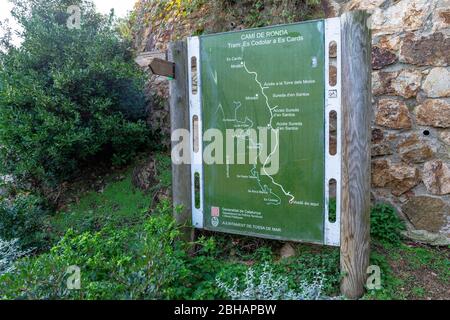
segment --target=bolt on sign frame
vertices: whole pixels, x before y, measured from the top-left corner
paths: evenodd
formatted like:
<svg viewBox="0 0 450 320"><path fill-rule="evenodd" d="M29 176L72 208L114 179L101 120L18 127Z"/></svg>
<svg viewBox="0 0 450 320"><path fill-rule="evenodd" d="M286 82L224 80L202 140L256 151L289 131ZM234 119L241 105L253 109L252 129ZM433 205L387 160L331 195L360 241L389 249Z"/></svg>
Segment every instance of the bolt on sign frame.
<svg viewBox="0 0 450 320"><path fill-rule="evenodd" d="M188 38L187 49L191 147L192 223L197 228L269 238L340 246L341 172L341 18L311 21ZM330 53L333 42L336 55ZM333 155L329 147L335 142ZM333 210L335 214L334 220L329 216Z"/></svg>

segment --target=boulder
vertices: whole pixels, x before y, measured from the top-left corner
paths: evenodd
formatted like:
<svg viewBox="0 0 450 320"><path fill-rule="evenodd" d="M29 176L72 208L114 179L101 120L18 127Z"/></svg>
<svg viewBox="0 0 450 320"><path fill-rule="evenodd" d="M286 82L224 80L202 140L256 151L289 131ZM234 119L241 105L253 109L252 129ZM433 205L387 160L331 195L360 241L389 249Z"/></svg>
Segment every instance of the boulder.
<svg viewBox="0 0 450 320"><path fill-rule="evenodd" d="M283 259L288 258L294 256L295 256L296 253L294 247L289 243L285 243L280 250L280 257Z"/></svg>
<svg viewBox="0 0 450 320"><path fill-rule="evenodd" d="M446 246L450 245L450 239L448 238L444 235L435 233L431 233L425 230L406 230L408 231L403 231L402 234L404 237L408 238L413 241L423 243L435 246Z"/></svg>
<svg viewBox="0 0 450 320"><path fill-rule="evenodd" d="M417 196L410 199L407 203L402 206L402 211L408 218L412 224L416 229L423 230L434 233L438 233L447 225L447 218L449 214L450 206L443 201L442 199L429 196Z"/></svg>
<svg viewBox="0 0 450 320"><path fill-rule="evenodd" d="M366 10L368 11L373 10L381 6L385 0L352 0L348 2L347 2L344 7L343 9L346 11L362 10Z"/></svg>
<svg viewBox="0 0 450 320"><path fill-rule="evenodd" d="M157 185L157 174L156 161L154 157L150 156L149 160L136 166L133 171L132 178L132 182L133 186L140 189L144 191L148 191L151 187Z"/></svg>

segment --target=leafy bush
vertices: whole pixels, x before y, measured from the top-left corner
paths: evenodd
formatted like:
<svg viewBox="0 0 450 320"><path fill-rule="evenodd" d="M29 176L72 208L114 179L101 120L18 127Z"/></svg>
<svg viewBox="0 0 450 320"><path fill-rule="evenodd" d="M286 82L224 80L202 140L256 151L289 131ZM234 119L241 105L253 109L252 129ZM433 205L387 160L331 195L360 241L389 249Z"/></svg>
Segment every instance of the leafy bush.
<svg viewBox="0 0 450 320"><path fill-rule="evenodd" d="M130 226L120 229L112 225L104 228L98 232L86 232L79 234L70 229L58 244L47 253L34 257L29 257L18 261L14 271L0 277L0 298L47 299L159 299L188 297L192 292L190 280L195 279L192 271L188 268L189 262L185 243L177 240L179 232L170 214L164 212L147 219L142 225ZM82 290L68 290L66 285L67 277L67 267L77 265L81 271L81 282Z"/></svg>
<svg viewBox="0 0 450 320"><path fill-rule="evenodd" d="M164 272L163 266L158 265L158 260L152 261L154 249L161 248L164 243L148 252L143 233L131 228L127 228L120 230L113 228L107 228L99 232L87 232L77 235L73 230L69 230L59 243L48 253L39 256L22 259L16 265L16 269L0 278L0 297L8 299L16 298L27 299L100 299L157 298L155 291L164 282L165 276L171 274ZM66 269L73 264L80 268L82 290L68 290L66 283L67 279ZM160 253L161 259L170 259L174 258L166 253ZM163 274L152 274L151 270L163 271Z"/></svg>
<svg viewBox="0 0 450 320"><path fill-rule="evenodd" d="M401 236L400 231L404 230L405 226L398 216L395 210L392 206L385 204L379 203L374 206L371 211L371 236L375 239L380 241L384 243L395 244L399 244L401 240Z"/></svg>
<svg viewBox="0 0 450 320"><path fill-rule="evenodd" d="M98 14L89 0L15 0L13 12L22 29L23 44L17 48L7 45L5 52L0 53L0 151L1 173L13 174L19 182L31 182L33 186L42 190L54 188L56 184L71 177L79 167L92 161L114 159L115 163L121 164L129 160L137 149L148 142L148 131L142 119L145 115L144 76L133 61L128 42L119 38L114 26L114 18ZM68 29L66 23L69 16L66 11L69 5L78 5L81 9L81 29Z"/></svg>
<svg viewBox="0 0 450 320"><path fill-rule="evenodd" d="M24 194L19 194L13 199L4 199L0 201L0 238L7 240L19 239L19 243L22 248L32 248L41 249L47 245L48 241L45 231L47 212L43 205L43 200L37 196Z"/></svg>

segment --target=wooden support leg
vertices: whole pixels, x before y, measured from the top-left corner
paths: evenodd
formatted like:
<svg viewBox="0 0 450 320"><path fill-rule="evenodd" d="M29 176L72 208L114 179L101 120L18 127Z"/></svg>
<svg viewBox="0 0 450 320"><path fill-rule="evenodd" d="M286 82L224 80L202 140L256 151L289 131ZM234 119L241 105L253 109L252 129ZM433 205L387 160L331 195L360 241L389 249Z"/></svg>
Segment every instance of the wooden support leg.
<svg viewBox="0 0 450 320"><path fill-rule="evenodd" d="M171 132L178 129L184 129L189 130L189 114L188 85L187 46L185 41L178 41L169 44L168 55L169 61L175 62L175 71L174 80L170 81L169 89L170 95L169 101L170 105ZM191 171L190 164L185 163L181 164L174 164L172 160L172 192L174 211L174 216L177 222L182 228L182 238L187 241L194 241L194 230L191 225ZM177 210L178 206L182 206L182 211ZM177 142L172 141L172 148Z"/></svg>
<svg viewBox="0 0 450 320"><path fill-rule="evenodd" d="M340 259L341 271L345 274L341 284L341 291L346 297L354 299L363 296L366 277L366 271L369 264L370 240L370 182L371 172L370 137L371 109L371 34L367 24L368 14L363 11L346 12L341 18L342 100L342 164L341 239Z"/></svg>

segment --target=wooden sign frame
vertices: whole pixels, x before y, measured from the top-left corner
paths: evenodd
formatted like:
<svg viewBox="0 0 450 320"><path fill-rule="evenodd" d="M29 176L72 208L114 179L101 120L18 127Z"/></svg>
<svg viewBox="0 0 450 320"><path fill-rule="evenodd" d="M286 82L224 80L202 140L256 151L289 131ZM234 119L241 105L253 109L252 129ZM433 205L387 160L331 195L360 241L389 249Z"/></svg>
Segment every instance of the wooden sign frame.
<svg viewBox="0 0 450 320"><path fill-rule="evenodd" d="M370 127L372 114L371 99L371 34L367 24L368 14L364 11L347 12L339 18L328 20L328 41L333 37L338 38L338 71L338 83L340 87L340 113L338 117L338 128L340 125L341 138L338 142L338 148L341 159L338 167L328 167L327 178L337 177L341 185L337 188L339 200L340 218L338 225L340 229L340 262L343 275L341 290L344 295L350 298L357 298L363 295L366 278L366 271L369 264L370 238L370 182L371 158L370 151L371 131ZM200 108L189 94L190 82L188 75L191 66L188 51L188 45L184 40L169 44L168 59L175 63L174 80L170 82L170 106L172 133L177 129L192 129L191 115ZM192 187L195 180L192 176L193 168L200 171L201 160L194 157L194 164L173 164L173 193L174 215L178 223L185 228L185 240L193 239L192 219ZM339 109L328 100L326 107L328 111ZM189 46L193 46L196 40L189 40ZM180 141L176 138L171 141L175 145ZM194 223L199 223L196 216L194 215ZM180 155L172 154L173 159ZM182 210L178 209L181 204Z"/></svg>

